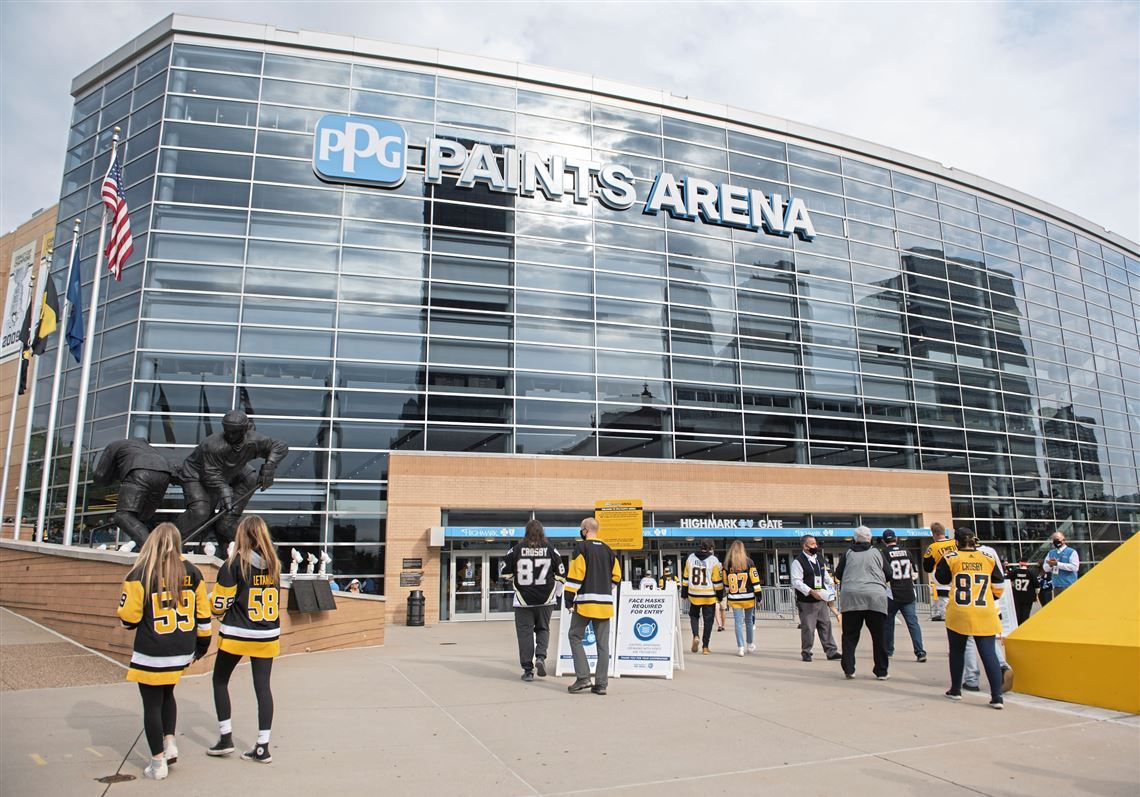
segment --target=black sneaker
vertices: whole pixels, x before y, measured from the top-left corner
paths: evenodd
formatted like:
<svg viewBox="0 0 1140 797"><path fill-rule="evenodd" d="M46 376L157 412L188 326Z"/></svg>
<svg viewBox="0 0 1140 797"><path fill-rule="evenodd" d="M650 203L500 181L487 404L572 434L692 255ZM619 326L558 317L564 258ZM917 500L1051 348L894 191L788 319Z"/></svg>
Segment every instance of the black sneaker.
<svg viewBox="0 0 1140 797"><path fill-rule="evenodd" d="M917 663L927 663L927 657L926 653L921 653L916 656Z"/></svg>
<svg viewBox="0 0 1140 797"><path fill-rule="evenodd" d="M520 679L525 682L532 682L535 677L533 671L528 670L524 671Z"/></svg>
<svg viewBox="0 0 1140 797"><path fill-rule="evenodd" d="M1007 665L1002 667L1002 686L1001 690L1003 694L1012 690L1014 680L1013 669Z"/></svg>
<svg viewBox="0 0 1140 797"><path fill-rule="evenodd" d="M972 692L980 692L980 687L976 685L971 685L963 684L962 689Z"/></svg>
<svg viewBox="0 0 1140 797"><path fill-rule="evenodd" d="M836 652L827 656L827 660L832 661L839 660L843 659L841 653Z"/></svg>
<svg viewBox="0 0 1140 797"><path fill-rule="evenodd" d="M812 662L812 654L808 653L802 653L801 655L802 661L807 662Z"/></svg>
<svg viewBox="0 0 1140 797"><path fill-rule="evenodd" d="M592 688L592 684L589 680L581 681L577 680L567 687L568 692L573 693L579 693Z"/></svg>
<svg viewBox="0 0 1140 797"><path fill-rule="evenodd" d="M268 764L273 760L267 743L257 743L253 749L242 754L242 759Z"/></svg>
<svg viewBox="0 0 1140 797"><path fill-rule="evenodd" d="M845 678L848 679L854 679L856 675L852 672L850 673L845 673Z"/></svg>
<svg viewBox="0 0 1140 797"><path fill-rule="evenodd" d="M1004 699L1000 697L996 699L990 699L989 706L993 709L1000 710L1004 709Z"/></svg>
<svg viewBox="0 0 1140 797"><path fill-rule="evenodd" d="M607 691L606 686L600 685L594 685L591 689L593 694L602 696L606 695Z"/></svg>
<svg viewBox="0 0 1140 797"><path fill-rule="evenodd" d="M540 677L546 677L547 673L545 665L545 660L542 658L537 658L535 664L536 674Z"/></svg>
<svg viewBox="0 0 1140 797"><path fill-rule="evenodd" d="M232 734L227 733L220 736L219 740L210 748L206 752L207 755L217 757L231 755L235 750L232 739Z"/></svg>
<svg viewBox="0 0 1140 797"><path fill-rule="evenodd" d="M960 693L956 693L950 690L945 692L945 695L948 699L956 701L961 701L962 697Z"/></svg>

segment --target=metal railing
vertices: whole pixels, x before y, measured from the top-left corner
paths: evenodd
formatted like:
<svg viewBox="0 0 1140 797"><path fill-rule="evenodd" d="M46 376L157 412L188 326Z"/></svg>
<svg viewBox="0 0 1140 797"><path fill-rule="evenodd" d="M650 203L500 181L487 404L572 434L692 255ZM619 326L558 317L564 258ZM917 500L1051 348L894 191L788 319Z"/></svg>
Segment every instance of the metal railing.
<svg viewBox="0 0 1140 797"><path fill-rule="evenodd" d="M794 590L787 586L762 586L758 610L760 615L780 619L792 619L796 617Z"/></svg>

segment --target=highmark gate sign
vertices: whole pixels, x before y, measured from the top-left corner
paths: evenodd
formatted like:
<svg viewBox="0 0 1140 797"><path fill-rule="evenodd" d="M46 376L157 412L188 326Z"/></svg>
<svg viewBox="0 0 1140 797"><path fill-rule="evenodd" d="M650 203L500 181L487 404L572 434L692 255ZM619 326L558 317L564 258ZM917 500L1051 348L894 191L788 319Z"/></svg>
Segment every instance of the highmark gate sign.
<svg viewBox="0 0 1140 797"><path fill-rule="evenodd" d="M821 538L851 539L856 529L852 527L840 528L786 528L774 525L777 521L756 522L751 526L744 525L659 527L643 527L643 539L658 539L691 540L701 537L757 539L761 538L784 539L797 539L808 534ZM466 539L492 540L497 539L521 539L524 535L525 527L489 527L447 526L437 528L440 533L432 545L441 544L447 539L461 540ZM551 539L579 539L579 527L548 527L544 529L546 534ZM928 537L931 533L926 528L896 528L892 528L898 538ZM871 528L873 537L881 537L886 528Z"/></svg>
<svg viewBox="0 0 1140 797"><path fill-rule="evenodd" d="M568 193L576 204L587 204L592 197L610 209L624 211L640 205L643 214L656 215L663 211L676 218L788 237L794 233L802 240L811 241L816 233L805 204L799 199L734 185L663 172L657 174L644 199L640 199L631 169L621 165L505 148L500 159L489 144L474 144L469 148L454 140L431 138L425 144L425 184L442 184L444 175L455 176L455 186L469 189L480 185L493 192L529 197L540 194L548 200L559 201ZM408 140L405 129L397 122L379 118L330 114L319 119L314 132L313 169L321 180L389 188L400 186L406 177ZM566 175L570 176L570 190L566 190Z"/></svg>

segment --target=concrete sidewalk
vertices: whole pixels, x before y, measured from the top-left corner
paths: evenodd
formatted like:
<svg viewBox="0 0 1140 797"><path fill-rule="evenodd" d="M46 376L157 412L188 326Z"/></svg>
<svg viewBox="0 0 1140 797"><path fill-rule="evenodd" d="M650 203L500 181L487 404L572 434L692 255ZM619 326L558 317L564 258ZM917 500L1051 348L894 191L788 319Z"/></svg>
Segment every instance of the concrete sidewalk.
<svg viewBox="0 0 1140 797"><path fill-rule="evenodd" d="M513 624L500 622L388 628L386 647L279 658L273 669L276 714L271 745L275 761L268 766L203 755L217 735L209 677L186 677L178 687L180 760L162 784L141 780L147 757L137 688L129 683L0 693L0 791L7 795L225 794L260 788L281 794L351 790L384 795L555 795L566 794L703 795L720 792L751 794L783 789L798 796L841 794L910 795L1136 795L1140 786L1140 718L1009 694L1005 712L991 711L983 694L967 694L961 704L946 700L946 643L942 624L923 622L930 662L914 663L903 627L889 682L870 676L870 648L860 651L857 680L845 681L836 661L800 662L796 626L780 621L761 622L758 654L737 658L730 620L727 632L714 634L712 656L686 656L687 669L672 679L612 679L608 697L566 694L567 677L519 681ZM232 679L235 740L243 749L254 742L257 716L247 664ZM95 780L118 771L140 779L108 786Z"/></svg>

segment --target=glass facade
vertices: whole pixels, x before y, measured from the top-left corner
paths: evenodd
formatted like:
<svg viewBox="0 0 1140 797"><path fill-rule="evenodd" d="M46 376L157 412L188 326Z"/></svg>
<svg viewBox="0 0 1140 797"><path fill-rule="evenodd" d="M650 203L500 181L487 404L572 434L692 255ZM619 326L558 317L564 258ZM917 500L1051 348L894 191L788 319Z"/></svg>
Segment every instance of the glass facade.
<svg viewBox="0 0 1140 797"><path fill-rule="evenodd" d="M83 218L82 265L89 276L97 249L100 182L109 162L112 127L121 126L135 253L120 282L109 282L101 305L85 451L97 453L111 439L131 434L185 454L234 406L251 412L259 430L292 446L274 487L249 505L268 516L277 539L293 546L330 546L335 572L382 582L388 453L413 450L685 459L934 470L949 473L955 525L970 525L987 543L1032 542L1062 528L1087 562L1096 562L1140 525L1140 347L1138 254L1012 201L894 165L749 128L567 89L350 56L234 42L160 42L75 101L56 237L68 241L73 218ZM437 185L424 182L424 141L432 137L625 165L642 199L661 170L801 198L818 234L810 241L586 204L457 188L452 174ZM408 132L408 178L395 190L326 184L312 172L313 126L327 112L397 119ZM73 428L61 428L50 513L61 521ZM60 418L74 418L79 368L68 358ZM110 509L105 493L91 486L85 494L87 520ZM33 417L41 451L51 386L44 385ZM41 460L29 468L30 506L37 502ZM70 254L61 244L53 267L62 286Z"/></svg>

